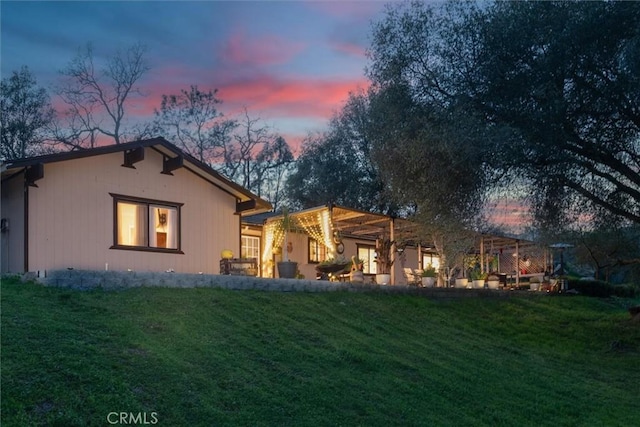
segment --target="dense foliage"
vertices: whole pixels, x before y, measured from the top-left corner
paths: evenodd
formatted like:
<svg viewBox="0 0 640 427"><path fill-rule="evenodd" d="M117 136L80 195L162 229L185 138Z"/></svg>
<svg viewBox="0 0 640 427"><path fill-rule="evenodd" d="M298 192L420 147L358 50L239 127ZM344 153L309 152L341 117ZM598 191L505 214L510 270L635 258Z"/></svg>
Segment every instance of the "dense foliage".
<svg viewBox="0 0 640 427"><path fill-rule="evenodd" d="M368 72L378 96L401 92L407 94L398 99L387 99L383 109L395 108L420 117L409 119L392 114L378 115L377 123L388 130L376 148L380 151L381 167L405 201L424 200L420 207L429 210L426 202L445 187L451 198L446 207L469 218L476 200L509 186L523 187L539 222L544 225L562 226L577 220L611 218L621 221L640 222L640 28L640 4L633 2L498 2L486 4L454 2L436 5L415 2L398 4L389 8L385 19L375 25ZM433 178L459 174L460 178L449 181ZM418 128L406 126L418 120ZM451 156L441 158L440 151ZM433 168L443 172L435 175Z"/></svg>
<svg viewBox="0 0 640 427"><path fill-rule="evenodd" d="M46 89L38 86L35 78L27 67L23 67L20 71L12 73L11 77L3 78L0 84L0 117L1 131L0 160L7 160L16 159L43 153L47 148L44 144L46 137L47 130L53 119L53 112Z"/></svg>
<svg viewBox="0 0 640 427"><path fill-rule="evenodd" d="M332 203L358 209L388 214L396 213L397 208L385 192L385 187L380 176L378 168L371 155L374 126L372 121L370 100L364 91L351 93L343 109L331 119L328 130L322 134L311 135L304 141L303 150L296 162L296 168L287 181L287 194L293 207L306 208Z"/></svg>
<svg viewBox="0 0 640 427"><path fill-rule="evenodd" d="M605 281L585 279L568 279L568 285L569 289L577 291L579 294L587 296L604 298L614 296L625 298L633 298L640 295L640 289L638 286L630 285L613 285Z"/></svg>

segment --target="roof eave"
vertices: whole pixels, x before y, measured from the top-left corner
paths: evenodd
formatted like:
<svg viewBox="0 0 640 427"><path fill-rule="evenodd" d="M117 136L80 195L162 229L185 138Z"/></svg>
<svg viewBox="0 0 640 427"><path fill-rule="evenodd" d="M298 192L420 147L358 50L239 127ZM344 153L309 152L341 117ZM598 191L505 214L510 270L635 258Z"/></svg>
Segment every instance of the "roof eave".
<svg viewBox="0 0 640 427"><path fill-rule="evenodd" d="M4 178L8 172L15 173L18 169L25 168L38 163L49 163L70 160L99 155L115 153L141 147L153 147L165 155L183 156L184 161L191 165L191 171L197 170L196 174L212 183L233 196L241 202L252 200L257 201L254 209L250 210L251 214L266 212L272 209L272 205L265 200L216 171L205 163L198 160L161 137L139 140L121 144L116 144L83 150L50 154L2 162L1 170Z"/></svg>

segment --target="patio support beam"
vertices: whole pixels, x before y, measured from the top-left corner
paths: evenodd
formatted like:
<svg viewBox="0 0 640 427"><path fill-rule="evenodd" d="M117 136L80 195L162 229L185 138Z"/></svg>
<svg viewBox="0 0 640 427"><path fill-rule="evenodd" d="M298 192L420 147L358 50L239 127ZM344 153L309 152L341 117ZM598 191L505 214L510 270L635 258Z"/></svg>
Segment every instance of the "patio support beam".
<svg viewBox="0 0 640 427"><path fill-rule="evenodd" d="M515 244L516 266L515 264L516 274L516 285L519 285L520 280L520 267L519 269L520 263L519 244L519 240L516 240Z"/></svg>
<svg viewBox="0 0 640 427"><path fill-rule="evenodd" d="M395 277L395 271L396 249L397 247L395 241L394 219L392 217L390 220L390 239L392 243L390 250L391 263L392 265L390 269L390 282L393 286L396 284Z"/></svg>
<svg viewBox="0 0 640 427"><path fill-rule="evenodd" d="M338 242L333 238L341 231L336 227L336 223L334 221L334 214L333 203L328 203L328 222L330 233L329 240L333 241L332 252L332 257L336 257L337 253L337 249L338 243L342 243L342 241ZM357 255L357 248L356 250L356 257ZM321 229L325 229L322 226ZM343 245L343 251L344 249L344 243Z"/></svg>
<svg viewBox="0 0 640 427"><path fill-rule="evenodd" d="M548 270L549 271L548 266L549 268L549 249L545 247L543 251L544 261L543 266L545 274L545 277Z"/></svg>
<svg viewBox="0 0 640 427"><path fill-rule="evenodd" d="M485 264L486 263L484 245L484 236L481 236L480 241L480 255L481 263L480 261L481 267L481 273L483 273L486 271Z"/></svg>

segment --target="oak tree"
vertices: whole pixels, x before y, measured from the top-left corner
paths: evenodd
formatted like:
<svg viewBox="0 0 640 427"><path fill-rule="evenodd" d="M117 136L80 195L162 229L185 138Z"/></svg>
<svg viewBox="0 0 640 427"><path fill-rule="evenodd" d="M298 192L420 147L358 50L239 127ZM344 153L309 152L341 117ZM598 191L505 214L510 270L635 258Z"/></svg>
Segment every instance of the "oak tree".
<svg viewBox="0 0 640 427"><path fill-rule="evenodd" d="M50 104L49 96L44 88L38 86L35 78L26 65L18 71L14 71L10 77L4 78L0 84L1 145L0 156L1 160L8 160L22 158L44 153L49 148L44 144L47 140L48 130L54 116L54 111Z"/></svg>

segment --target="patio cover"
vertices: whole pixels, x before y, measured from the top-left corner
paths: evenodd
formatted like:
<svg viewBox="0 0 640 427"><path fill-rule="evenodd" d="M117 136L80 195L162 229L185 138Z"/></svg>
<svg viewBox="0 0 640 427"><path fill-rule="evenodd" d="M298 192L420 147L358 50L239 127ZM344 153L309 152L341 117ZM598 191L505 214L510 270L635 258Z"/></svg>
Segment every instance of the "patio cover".
<svg viewBox="0 0 640 427"><path fill-rule="evenodd" d="M328 243L338 234L343 237L351 237L374 240L383 236L398 240L411 240L416 238L417 224L405 219L395 218L387 215L334 205L325 205L289 213L305 231L311 230L313 234L320 234L321 231L330 233L331 239L322 238L317 240L326 243L329 248L335 250L335 244ZM264 222L266 226L281 219L282 215L269 218Z"/></svg>
<svg viewBox="0 0 640 427"><path fill-rule="evenodd" d="M421 241L419 224L403 218L394 218L388 215L369 212L337 205L325 205L289 213L307 234L326 246L331 256L336 256L336 245L339 238L360 238L374 241L382 236L386 236L392 240L410 242L417 246L428 247L432 246ZM488 271L487 256L498 253L512 256L517 260L521 259L523 254L535 254L540 247L535 242L521 238L478 233L474 247L470 252L480 255L483 261L482 266L483 271ZM273 248L279 246L284 238L283 233L278 231L276 225L282 214L265 219L265 245L263 257L269 257ZM516 267L514 279L519 280L519 271ZM391 256L395 256L394 250Z"/></svg>

